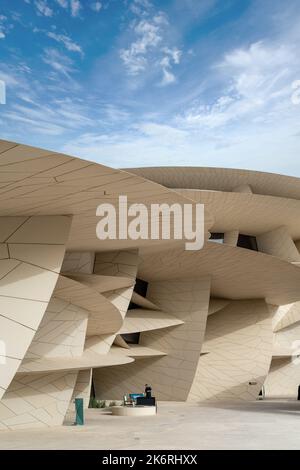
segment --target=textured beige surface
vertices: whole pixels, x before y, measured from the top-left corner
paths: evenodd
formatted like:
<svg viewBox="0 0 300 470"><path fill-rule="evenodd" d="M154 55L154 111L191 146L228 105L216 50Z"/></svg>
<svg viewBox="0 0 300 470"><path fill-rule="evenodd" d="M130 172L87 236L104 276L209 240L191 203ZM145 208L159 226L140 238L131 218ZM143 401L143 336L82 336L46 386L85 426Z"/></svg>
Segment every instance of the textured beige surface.
<svg viewBox="0 0 300 470"><path fill-rule="evenodd" d="M131 301L142 308L153 310L158 310L158 307L147 299L148 298L143 297L137 293L135 292L133 292Z"/></svg>
<svg viewBox="0 0 300 470"><path fill-rule="evenodd" d="M300 199L299 178L284 175L237 169L215 168L203 167L171 167L131 168L127 170L134 174L148 179L170 188L177 188L200 189L228 192L235 191L239 187L249 186L253 193L263 195L270 195L279 197Z"/></svg>
<svg viewBox="0 0 300 470"><path fill-rule="evenodd" d="M90 394L92 373L97 398L120 399L124 393L142 391L146 382L150 382L157 399L202 401L211 400L254 400L264 382L267 396L294 398L299 375L295 346L300 332L300 268L300 192L299 179L248 171L207 168L184 168L138 169L130 173L41 149L0 141L0 341L0 427L7 429L58 425L74 410L73 399L82 397L87 408ZM205 240L209 235L207 231L224 233L224 244L207 242L201 251L187 252L182 241L98 240L96 234L96 208L102 202L117 203L119 194L128 195L128 202L144 203L149 209L151 203L203 203L205 207ZM256 236L260 253L237 247L239 234ZM149 282L146 297L134 292L136 278ZM140 333L139 344L127 344L121 333ZM128 310L131 301L139 307Z"/></svg>
<svg viewBox="0 0 300 470"><path fill-rule="evenodd" d="M210 315L217 312L227 306L230 302L230 301L226 299L222 299L216 298L211 297L210 299L209 306L208 315Z"/></svg>
<svg viewBox="0 0 300 470"><path fill-rule="evenodd" d="M95 253L86 251L84 252L73 252L67 251L65 254L64 261L61 270L64 273L69 273L67 272L73 273L92 274L94 266L95 260Z"/></svg>
<svg viewBox="0 0 300 470"><path fill-rule="evenodd" d="M97 275L106 276L110 276L114 283L118 283L120 278L122 284L124 279L131 279L130 287L119 288L112 291L108 291L103 294L108 301L118 310L123 321L125 318L131 299L135 282L139 260L138 251L137 249L133 250L116 251L97 253L95 258L94 273ZM97 348L97 352L100 348L102 352L108 352L111 346L116 338L116 334L119 330L114 334L105 338L104 343L99 342L94 336L93 340L94 344L93 349Z"/></svg>
<svg viewBox="0 0 300 470"><path fill-rule="evenodd" d="M105 297L96 290L91 288L86 285L64 276L60 276L54 291L54 295L59 298L76 305L90 312L90 315L88 320L87 335L111 333L118 331L122 323L122 319L119 310Z"/></svg>
<svg viewBox="0 0 300 470"><path fill-rule="evenodd" d="M96 274L103 275L107 275L121 277L130 277L135 279L137 271L137 267L140 260L138 254L138 250L124 250L122 251L113 251L102 253L97 253L95 261L94 272Z"/></svg>
<svg viewBox="0 0 300 470"><path fill-rule="evenodd" d="M215 297L234 299L245 299L265 298L268 303L275 304L285 304L299 300L300 269L290 263L269 255L241 248L228 246L223 244L207 242L202 250L195 252L185 251L183 247L159 252L148 252L140 250L141 261L138 276L147 281L154 281L178 278L178 267L180 267L180 275L192 279L205 276L211 276L211 294Z"/></svg>
<svg viewBox="0 0 300 470"><path fill-rule="evenodd" d="M158 399L177 400L183 400L187 398L199 359L205 329L209 300L210 281L207 277L199 280L181 280L154 282L149 284L147 292L147 298L164 311L183 321L182 325L141 333L140 345L166 353L165 357L157 358L151 357L139 360L134 363L95 371L94 376L94 381L97 397L105 399L117 399L125 393L143 390L145 383L151 383L155 394Z"/></svg>
<svg viewBox="0 0 300 470"><path fill-rule="evenodd" d="M123 289L134 285L134 280L129 277L106 276L102 276L94 274L82 274L64 273L64 275L87 286L92 288L98 292L101 293L119 289Z"/></svg>
<svg viewBox="0 0 300 470"><path fill-rule="evenodd" d="M287 226L293 239L300 239L300 223L298 215L300 210L300 200L270 196L262 194L252 194L246 193L240 194L232 192L180 189L176 189L177 192L205 205L213 218L214 216L214 222L210 230L216 232L227 232L237 230L243 234L256 235L271 231L282 225Z"/></svg>
<svg viewBox="0 0 300 470"><path fill-rule="evenodd" d="M0 260L0 319L1 341L0 382L0 398L4 393L12 380L33 339L36 331L42 319L54 289L58 276L57 272L62 264L64 253L64 247L70 228L71 219L67 217L28 217L21 220L13 218L0 218L2 228L7 223L8 227L2 229L2 240L7 246L7 259ZM13 242L13 249L11 254L10 249L11 242ZM18 259L14 259L14 255L18 255ZM33 249L38 244L37 251ZM57 238L55 231L57 225ZM46 237L47 228L49 232Z"/></svg>
<svg viewBox="0 0 300 470"><path fill-rule="evenodd" d="M232 189L233 192L244 193L253 193L251 186L248 184L241 184Z"/></svg>
<svg viewBox="0 0 300 470"><path fill-rule="evenodd" d="M85 347L85 351L90 351L94 352L98 354L105 354L109 353L112 344L116 336L116 335L112 334L114 335L97 335L89 337L86 338Z"/></svg>
<svg viewBox="0 0 300 470"><path fill-rule="evenodd" d="M118 198L121 193L127 195L129 203L142 202L146 205L165 202L182 204L190 201L169 189L125 171L109 168L102 165L46 150L8 142L0 141L0 184L3 183L0 188L0 215L6 216L51 215L55 216L69 214L73 215L73 221L67 245L67 249L71 251L92 251L117 249L149 244L149 240L99 240L96 236L96 226L99 219L96 215L96 209L100 203L109 202L118 207ZM153 241L155 245L161 244L161 240ZM162 242L168 244L169 240Z"/></svg>
<svg viewBox="0 0 300 470"><path fill-rule="evenodd" d="M25 375L18 375L10 385L9 389L0 402L0 429L17 429L54 426L62 424L66 412L68 408L77 377L77 372L56 372L49 374Z"/></svg>
<svg viewBox="0 0 300 470"><path fill-rule="evenodd" d="M270 370L265 382L265 394L267 398L285 398L296 399L298 392L298 387L300 384L300 362L299 358L300 350L300 313L299 302L278 307L271 306L270 310L273 314L273 329L274 333L273 340L273 357Z"/></svg>
<svg viewBox="0 0 300 470"><path fill-rule="evenodd" d="M27 373L36 374L34 373L47 372L45 373L56 371L81 370L93 368L99 368L132 362L129 358L125 358L124 355L110 354L98 354L87 349L81 356L75 357L61 357L49 358L45 356L39 359L24 359L18 370L17 375Z"/></svg>
<svg viewBox="0 0 300 470"><path fill-rule="evenodd" d="M129 349L129 347L125 340L123 338L119 333L115 338L113 344L113 345L117 346L121 348Z"/></svg>
<svg viewBox="0 0 300 470"><path fill-rule="evenodd" d="M276 332L295 323L300 321L300 302L297 302L285 305L284 305L276 309L276 313L273 318L273 331Z"/></svg>
<svg viewBox="0 0 300 470"><path fill-rule="evenodd" d="M271 316L267 306L263 300L254 300L252 301L235 301L230 304L208 318L204 344L201 352L206 353L201 355L189 397L190 401L219 400L251 400L256 399L268 373L273 352L272 341Z"/></svg>
<svg viewBox="0 0 300 470"><path fill-rule="evenodd" d="M300 365L299 360L294 364L292 357L277 357L273 358L269 374L264 384L266 398L283 398L296 399L298 392L298 387L300 384Z"/></svg>
<svg viewBox="0 0 300 470"><path fill-rule="evenodd" d="M120 334L129 333L140 332L159 329L179 325L185 322L165 312L159 311L150 310L142 309L134 309L128 311L126 316L122 327L120 330Z"/></svg>
<svg viewBox="0 0 300 470"><path fill-rule="evenodd" d="M131 357L135 359L142 358L154 357L159 356L165 356L166 354L167 353L150 348L139 345L132 344L130 347L126 348L114 346L112 346L111 351L112 353L119 354Z"/></svg>
<svg viewBox="0 0 300 470"><path fill-rule="evenodd" d="M46 357L67 357L82 356L86 334L89 312L77 306L52 296L42 320L29 348L24 359L30 359Z"/></svg>
<svg viewBox="0 0 300 470"><path fill-rule="evenodd" d="M299 354L300 344L300 321L285 327L278 331L274 335L274 350L273 354L279 356L278 351L285 351L286 354L293 355Z"/></svg>
<svg viewBox="0 0 300 470"><path fill-rule="evenodd" d="M231 246L237 246L239 234L239 231L237 230L232 230L224 233L224 243Z"/></svg>
<svg viewBox="0 0 300 470"><path fill-rule="evenodd" d="M80 370L78 373L76 382L73 393L72 398L70 402L70 407L69 409L73 411L74 409L74 402L75 398L83 398L84 402L84 409L87 409L89 405L90 397L90 393L92 377L92 369L88 369L84 370Z"/></svg>
<svg viewBox="0 0 300 470"><path fill-rule="evenodd" d="M289 227L281 226L274 230L260 235L257 238L257 243L259 251L260 251L290 262L300 262L300 255L289 233L288 228Z"/></svg>

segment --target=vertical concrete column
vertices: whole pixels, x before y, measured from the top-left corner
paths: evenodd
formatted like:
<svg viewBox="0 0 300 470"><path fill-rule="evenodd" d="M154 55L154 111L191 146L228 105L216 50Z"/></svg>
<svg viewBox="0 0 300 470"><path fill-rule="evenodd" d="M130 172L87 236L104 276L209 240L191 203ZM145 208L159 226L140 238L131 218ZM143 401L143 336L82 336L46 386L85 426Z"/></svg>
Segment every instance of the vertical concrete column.
<svg viewBox="0 0 300 470"><path fill-rule="evenodd" d="M237 246L239 231L237 230L233 230L224 233L224 244L231 246Z"/></svg>

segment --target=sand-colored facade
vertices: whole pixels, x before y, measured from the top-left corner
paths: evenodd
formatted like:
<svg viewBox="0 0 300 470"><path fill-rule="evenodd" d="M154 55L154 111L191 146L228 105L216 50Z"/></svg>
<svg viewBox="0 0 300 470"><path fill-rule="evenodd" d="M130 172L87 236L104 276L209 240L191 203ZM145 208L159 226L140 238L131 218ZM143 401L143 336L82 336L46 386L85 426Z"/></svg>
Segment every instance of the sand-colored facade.
<svg viewBox="0 0 300 470"><path fill-rule="evenodd" d="M118 400L126 393L142 391L145 383L151 383L156 399L199 402L207 400L254 400L263 387L267 397L296 398L300 377L300 365L297 352L300 327L300 180L292 177L239 170L211 168L147 168L119 170L69 156L6 141L0 143L0 430L61 425L75 397L82 397L87 407L92 387L97 399ZM173 239L167 240L99 240L96 235L96 207L106 201L117 206L119 195L126 195L129 203L156 204L205 204L205 245L200 251L187 251L183 241Z"/></svg>

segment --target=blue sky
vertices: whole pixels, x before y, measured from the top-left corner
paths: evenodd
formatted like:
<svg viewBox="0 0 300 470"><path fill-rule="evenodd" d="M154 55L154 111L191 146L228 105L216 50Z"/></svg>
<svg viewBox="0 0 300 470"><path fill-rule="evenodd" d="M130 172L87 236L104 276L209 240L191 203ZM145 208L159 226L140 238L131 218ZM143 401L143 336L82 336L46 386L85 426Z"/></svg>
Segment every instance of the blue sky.
<svg viewBox="0 0 300 470"><path fill-rule="evenodd" d="M100 0L0 0L0 79L6 83L6 104L0 105L0 137L82 157L116 167L172 165L215 166L253 169L300 176L300 0Z"/></svg>

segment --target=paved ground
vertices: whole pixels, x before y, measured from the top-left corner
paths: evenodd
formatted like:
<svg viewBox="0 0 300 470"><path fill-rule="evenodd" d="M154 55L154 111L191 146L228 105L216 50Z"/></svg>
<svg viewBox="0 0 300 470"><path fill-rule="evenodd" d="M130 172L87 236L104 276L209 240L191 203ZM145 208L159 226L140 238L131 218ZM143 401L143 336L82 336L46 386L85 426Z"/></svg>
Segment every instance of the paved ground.
<svg viewBox="0 0 300 470"><path fill-rule="evenodd" d="M225 404L195 405L179 403L159 403L159 415L153 417L133 418L112 416L103 410L91 409L86 412L86 425L81 427L77 426L66 426L42 430L0 431L0 449L300 449L300 402L258 401L246 404Z"/></svg>

